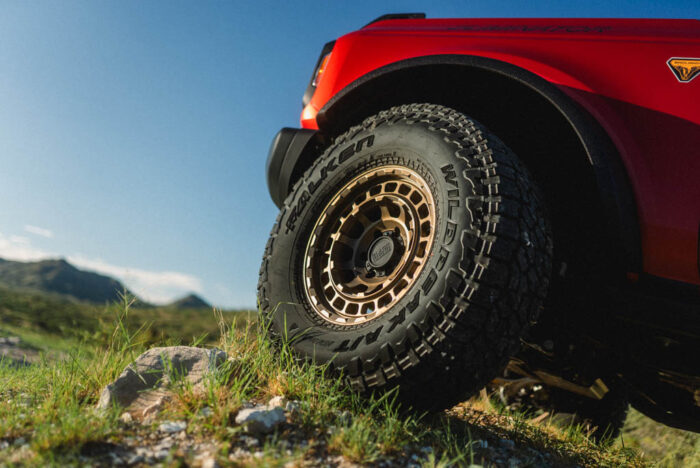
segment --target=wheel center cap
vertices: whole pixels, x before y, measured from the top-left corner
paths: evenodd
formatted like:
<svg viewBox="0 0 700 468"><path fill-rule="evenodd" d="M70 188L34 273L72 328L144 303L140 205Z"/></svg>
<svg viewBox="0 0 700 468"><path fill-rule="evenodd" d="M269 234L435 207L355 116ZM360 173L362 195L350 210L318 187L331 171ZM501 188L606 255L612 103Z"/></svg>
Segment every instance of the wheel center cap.
<svg viewBox="0 0 700 468"><path fill-rule="evenodd" d="M368 251L368 264L374 268L383 268L389 263L394 255L395 249L395 244L392 238L388 236L383 236L374 240L371 244Z"/></svg>

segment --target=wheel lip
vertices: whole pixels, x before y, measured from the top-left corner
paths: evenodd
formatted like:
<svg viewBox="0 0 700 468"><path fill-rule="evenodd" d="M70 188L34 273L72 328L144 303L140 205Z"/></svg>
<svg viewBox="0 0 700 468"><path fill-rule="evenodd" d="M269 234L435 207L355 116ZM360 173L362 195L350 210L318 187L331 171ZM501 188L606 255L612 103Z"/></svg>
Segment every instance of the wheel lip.
<svg viewBox="0 0 700 468"><path fill-rule="evenodd" d="M374 167L360 173L347 182L333 194L314 224L307 241L302 263L302 288L309 305L313 312L325 321L339 326L351 326L363 324L376 320L402 300L417 282L431 255L435 242L437 226L437 206L436 199L425 177L413 168L396 164L388 164ZM389 182L391 178L372 185L371 179L398 173L402 176L395 179L398 184L402 182L412 186L411 195L415 189L423 198L411 214L414 218L417 234L413 233L416 242L406 246L402 255L409 254L408 261L401 260L400 274L404 274L408 268L413 266L416 252L423 242L421 262L413 269L411 279L402 289L397 292L389 303L365 315L360 314L351 316L335 310L332 304L340 294L323 304L320 299L327 299L324 292L312 294L313 271L308 277L306 270L313 267L311 263L314 255L325 255L327 252L310 252L319 235L323 232L322 224L335 222L328 218L348 204L352 204L353 200L348 203L348 196L353 194L354 189L362 187L362 179L368 179L364 182L369 183L363 193L369 193L369 188ZM416 211L423 205L427 206L429 222L429 233L424 236L420 233L425 222ZM389 289L396 288L400 275L386 275L390 278ZM409 196L395 194L405 203L410 203ZM369 294L378 300L386 291L380 291L376 294ZM330 233L326 237L341 231L342 223L336 230ZM380 201L388 196L381 194ZM329 265L329 277L333 283ZM368 195L367 200L373 201ZM327 239L321 239L324 243Z"/></svg>

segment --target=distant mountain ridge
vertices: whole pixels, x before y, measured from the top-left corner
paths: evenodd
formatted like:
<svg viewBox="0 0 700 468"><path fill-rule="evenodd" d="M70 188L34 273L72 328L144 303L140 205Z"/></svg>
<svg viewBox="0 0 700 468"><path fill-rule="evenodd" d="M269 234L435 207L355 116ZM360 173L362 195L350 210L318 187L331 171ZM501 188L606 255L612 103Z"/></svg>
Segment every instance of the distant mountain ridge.
<svg viewBox="0 0 700 468"><path fill-rule="evenodd" d="M192 293L184 297L169 304L167 307L170 307L178 309L194 309L211 308L212 306L198 295Z"/></svg>
<svg viewBox="0 0 700 468"><path fill-rule="evenodd" d="M0 284L10 288L17 288L67 296L82 301L97 303L103 303L118 300L121 292L127 291L122 283L110 277L92 272L81 270L70 264L64 259L52 259L33 262L23 262L0 259Z"/></svg>
<svg viewBox="0 0 700 468"><path fill-rule="evenodd" d="M147 303L125 288L121 282L111 277L94 272L79 269L64 259L50 259L33 262L10 261L0 258L0 286L10 289L16 289L45 294L62 296L69 299L99 304L120 300L120 295L125 291L130 295L138 298L138 307L152 307L152 304ZM211 308L212 306L199 296L195 294L190 294L167 305L169 307L180 309L190 309Z"/></svg>

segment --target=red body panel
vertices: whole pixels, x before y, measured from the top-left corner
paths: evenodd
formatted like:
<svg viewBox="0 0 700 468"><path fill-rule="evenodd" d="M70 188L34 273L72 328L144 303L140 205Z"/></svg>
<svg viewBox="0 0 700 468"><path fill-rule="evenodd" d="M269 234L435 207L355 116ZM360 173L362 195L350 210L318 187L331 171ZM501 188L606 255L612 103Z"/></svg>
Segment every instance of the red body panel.
<svg viewBox="0 0 700 468"><path fill-rule="evenodd" d="M689 283L700 284L698 265L698 240L700 221L700 77L689 82L679 82L666 63L671 57L700 58L700 20L541 19L421 19L382 21L337 39L330 60L311 102L302 113L302 127L316 129L316 114L332 96L368 72L401 60L429 55L460 54L485 57L506 62L529 71L556 85L598 120L616 145L630 178L636 199L642 240L643 268L646 273Z"/></svg>

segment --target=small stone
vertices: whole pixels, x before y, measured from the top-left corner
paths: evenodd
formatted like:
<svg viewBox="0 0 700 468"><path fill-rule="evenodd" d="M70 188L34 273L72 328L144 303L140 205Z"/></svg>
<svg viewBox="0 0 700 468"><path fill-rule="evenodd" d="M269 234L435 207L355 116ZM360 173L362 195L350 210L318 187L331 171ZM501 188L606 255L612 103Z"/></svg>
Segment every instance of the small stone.
<svg viewBox="0 0 700 468"><path fill-rule="evenodd" d="M279 425L286 421L286 417L283 408L278 408L259 407L257 408L242 409L238 414L235 419L236 424L242 425L246 427L247 431L253 434L266 434L271 432Z"/></svg>
<svg viewBox="0 0 700 468"><path fill-rule="evenodd" d="M120 421L126 424L129 424L133 422L133 418L131 414L129 412L125 412L121 414L119 418Z"/></svg>
<svg viewBox="0 0 700 468"><path fill-rule="evenodd" d="M207 458L202 461L201 468L218 468L218 464L215 458L211 457Z"/></svg>
<svg viewBox="0 0 700 468"><path fill-rule="evenodd" d="M286 412L292 413L296 413L300 410L301 406L299 402L297 401L292 400L287 402L284 408Z"/></svg>
<svg viewBox="0 0 700 468"><path fill-rule="evenodd" d="M14 440L13 444L16 446L21 446L25 444L26 443L26 439L22 437L18 437L18 438Z"/></svg>
<svg viewBox="0 0 700 468"><path fill-rule="evenodd" d="M473 441L473 447L475 448L484 449L488 448L488 442L485 440L477 440Z"/></svg>
<svg viewBox="0 0 700 468"><path fill-rule="evenodd" d="M341 412L338 417L339 423L344 426L348 426L352 424L353 416L351 412L346 410L342 412Z"/></svg>
<svg viewBox="0 0 700 468"><path fill-rule="evenodd" d="M250 452L245 450L241 448L236 448L230 453L228 457L230 461L235 461L241 459L246 458L250 456Z"/></svg>
<svg viewBox="0 0 700 468"><path fill-rule="evenodd" d="M247 447L251 448L252 447L258 447L260 444L259 440L256 438L245 435L242 435L239 440L244 443Z"/></svg>
<svg viewBox="0 0 700 468"><path fill-rule="evenodd" d="M112 459L111 461L112 465L119 466L125 464L125 460L123 459L115 453L109 453L110 458Z"/></svg>
<svg viewBox="0 0 700 468"><path fill-rule="evenodd" d="M511 468L517 468L523 466L522 462L519 459L512 457L508 459L508 467Z"/></svg>
<svg viewBox="0 0 700 468"><path fill-rule="evenodd" d="M142 455L134 454L129 457L126 461L127 465L133 465L144 462L144 458Z"/></svg>
<svg viewBox="0 0 700 468"><path fill-rule="evenodd" d="M154 457L158 460L162 460L168 457L169 455L169 450L165 449L163 449L156 452L155 451Z"/></svg>
<svg viewBox="0 0 700 468"><path fill-rule="evenodd" d="M213 410L209 407L204 407L200 410L199 414L203 417L207 418L211 416L213 414Z"/></svg>
<svg viewBox="0 0 700 468"><path fill-rule="evenodd" d="M174 441L169 437L162 440L156 445L152 448L155 450L169 449L174 445ZM184 431L180 432L184 434Z"/></svg>
<svg viewBox="0 0 700 468"><path fill-rule="evenodd" d="M268 402L267 406L270 408L285 408L288 402L286 398L283 396L276 396L272 398Z"/></svg>
<svg viewBox="0 0 700 468"><path fill-rule="evenodd" d="M187 427L187 423L184 421L176 421L174 422L170 421L166 421L159 426L159 431L166 433L174 433L184 431Z"/></svg>
<svg viewBox="0 0 700 468"><path fill-rule="evenodd" d="M499 442L501 446L506 448L509 449L513 449L515 446L515 442L511 440L505 439L501 439L500 442Z"/></svg>

